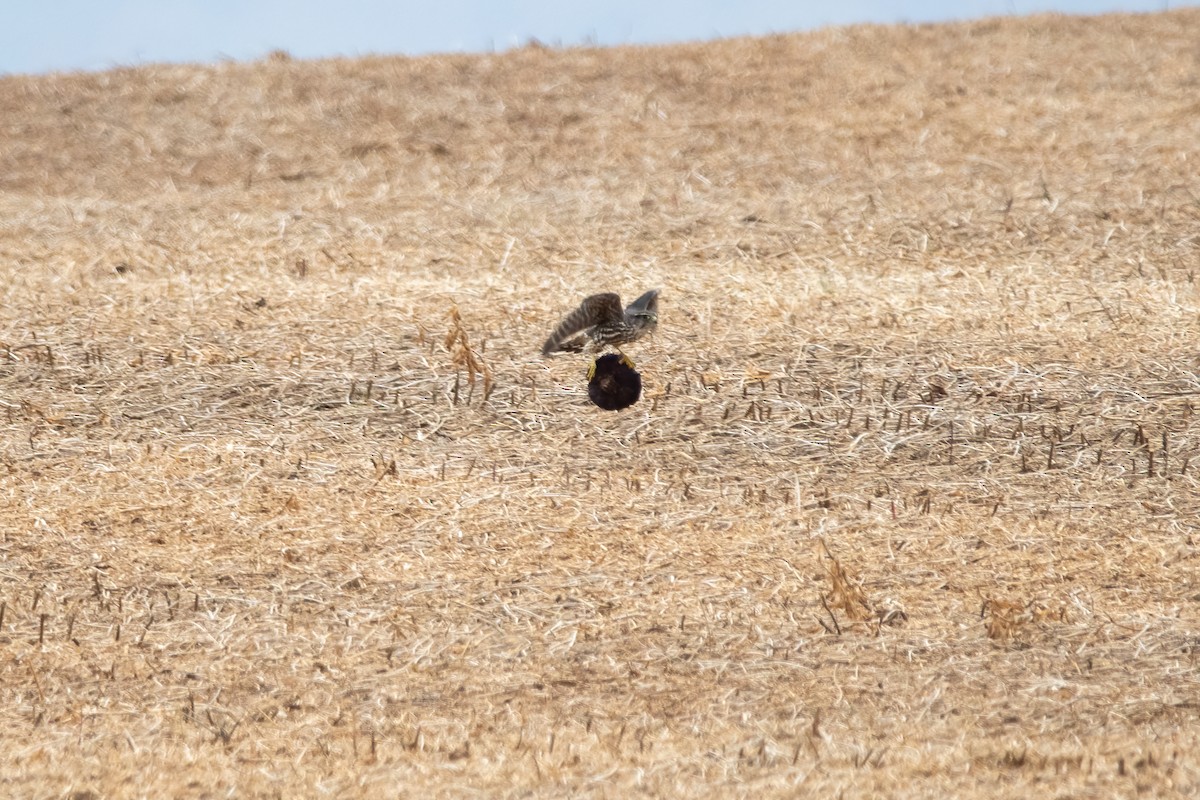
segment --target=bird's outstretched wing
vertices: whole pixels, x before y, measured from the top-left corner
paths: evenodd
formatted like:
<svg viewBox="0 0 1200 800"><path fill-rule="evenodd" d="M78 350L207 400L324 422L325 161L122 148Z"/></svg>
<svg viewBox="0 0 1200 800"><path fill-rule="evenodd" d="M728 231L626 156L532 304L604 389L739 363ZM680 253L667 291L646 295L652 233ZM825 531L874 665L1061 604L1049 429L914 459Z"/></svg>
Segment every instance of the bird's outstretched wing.
<svg viewBox="0 0 1200 800"><path fill-rule="evenodd" d="M559 349L570 337L595 325L605 323L618 323L625 318L619 295L615 293L600 293L585 298L579 307L570 313L557 327L543 345L542 354L547 355Z"/></svg>
<svg viewBox="0 0 1200 800"><path fill-rule="evenodd" d="M648 312L657 314L657 303L659 292L658 288L645 293L629 304L626 310L627 315L637 312Z"/></svg>

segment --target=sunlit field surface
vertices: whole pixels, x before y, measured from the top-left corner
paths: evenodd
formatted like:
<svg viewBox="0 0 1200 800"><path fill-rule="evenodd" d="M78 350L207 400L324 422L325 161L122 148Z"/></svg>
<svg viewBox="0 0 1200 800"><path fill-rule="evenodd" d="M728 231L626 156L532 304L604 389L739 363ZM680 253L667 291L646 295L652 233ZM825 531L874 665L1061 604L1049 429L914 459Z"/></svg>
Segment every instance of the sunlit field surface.
<svg viewBox="0 0 1200 800"><path fill-rule="evenodd" d="M10 797L818 797L1029 798L1195 797L1200 791L1200 148L1200 9L1141 16L1039 17L943 25L868 27L660 48L524 49L496 55L231 63L0 79L0 791ZM539 355L545 335L588 293L614 290L627 299L661 288L658 333L624 348L644 379L642 400L624 412L600 411L586 397L587 354Z"/></svg>

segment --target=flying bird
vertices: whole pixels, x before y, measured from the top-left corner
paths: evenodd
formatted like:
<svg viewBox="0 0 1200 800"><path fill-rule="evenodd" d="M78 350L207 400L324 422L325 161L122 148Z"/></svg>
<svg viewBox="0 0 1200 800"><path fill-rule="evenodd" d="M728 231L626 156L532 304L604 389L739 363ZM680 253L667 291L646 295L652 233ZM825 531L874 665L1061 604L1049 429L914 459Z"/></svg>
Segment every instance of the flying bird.
<svg viewBox="0 0 1200 800"><path fill-rule="evenodd" d="M610 346L616 348L635 341L656 328L658 320L657 305L659 289L646 292L624 308L617 293L600 293L589 296L558 325L542 347L542 355L548 355L557 351L580 352L590 342L598 350Z"/></svg>

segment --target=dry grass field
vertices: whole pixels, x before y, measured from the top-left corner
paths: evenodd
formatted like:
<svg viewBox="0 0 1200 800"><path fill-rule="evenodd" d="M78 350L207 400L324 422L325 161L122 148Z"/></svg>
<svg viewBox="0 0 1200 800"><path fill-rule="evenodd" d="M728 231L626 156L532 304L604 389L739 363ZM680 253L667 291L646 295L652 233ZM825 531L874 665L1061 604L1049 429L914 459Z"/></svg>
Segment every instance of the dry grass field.
<svg viewBox="0 0 1200 800"><path fill-rule="evenodd" d="M281 53L261 61L0 79L0 794L25 798L212 797L1197 797L1200 782L1200 9L1141 16L1040 17L930 26L859 27L673 47L553 50L534 44L507 54L298 62ZM646 381L642 401L616 414L587 403L584 356L537 354L548 331L585 293L612 289L626 297L662 288L659 332L627 349Z"/></svg>

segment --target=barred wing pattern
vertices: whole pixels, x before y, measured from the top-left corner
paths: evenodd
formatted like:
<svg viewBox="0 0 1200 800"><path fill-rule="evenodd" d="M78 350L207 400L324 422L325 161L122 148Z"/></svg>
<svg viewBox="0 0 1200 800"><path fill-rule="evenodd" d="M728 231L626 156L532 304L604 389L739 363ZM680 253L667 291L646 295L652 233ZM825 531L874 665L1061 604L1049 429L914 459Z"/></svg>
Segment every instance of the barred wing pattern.
<svg viewBox="0 0 1200 800"><path fill-rule="evenodd" d="M624 325L625 313L619 297L616 293L600 293L585 298L579 307L569 314L557 327L543 345L542 354L547 355L559 349L581 349L582 341L567 341L574 335L598 325L612 327Z"/></svg>

